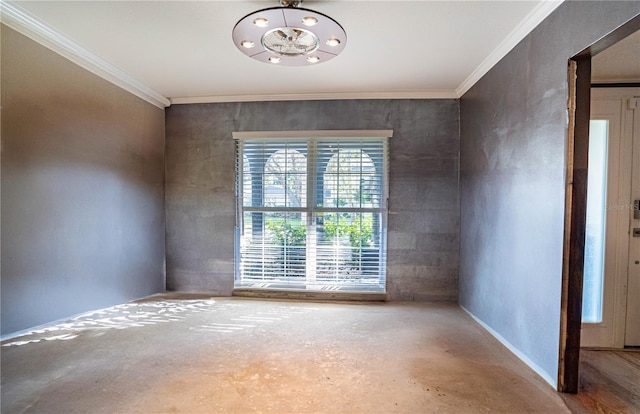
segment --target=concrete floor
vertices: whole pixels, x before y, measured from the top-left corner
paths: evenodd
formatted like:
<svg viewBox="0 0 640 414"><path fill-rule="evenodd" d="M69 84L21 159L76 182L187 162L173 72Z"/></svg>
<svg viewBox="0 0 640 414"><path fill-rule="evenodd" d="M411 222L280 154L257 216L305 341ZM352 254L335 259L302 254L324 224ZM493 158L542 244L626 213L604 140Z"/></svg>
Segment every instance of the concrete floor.
<svg viewBox="0 0 640 414"><path fill-rule="evenodd" d="M2 343L2 413L214 413L487 413L569 413L562 397L454 304L386 303L382 304L320 303L223 298L176 300L177 295L166 295L82 316Z"/></svg>

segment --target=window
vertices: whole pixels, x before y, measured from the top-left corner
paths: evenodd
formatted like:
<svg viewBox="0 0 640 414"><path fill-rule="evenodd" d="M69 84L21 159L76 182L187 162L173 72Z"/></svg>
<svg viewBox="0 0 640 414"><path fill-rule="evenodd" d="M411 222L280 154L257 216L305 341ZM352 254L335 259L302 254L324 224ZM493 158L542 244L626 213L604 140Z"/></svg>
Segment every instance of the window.
<svg viewBox="0 0 640 414"><path fill-rule="evenodd" d="M607 189L607 167L609 124L609 120L591 120L590 123L588 163L586 221L585 228L585 250L583 286L582 323L601 323L603 319L603 307L605 264L605 240Z"/></svg>
<svg viewBox="0 0 640 414"><path fill-rule="evenodd" d="M235 133L237 152L236 160L237 194L236 287L363 291L384 292L385 287L387 176L387 139L393 131L297 131L292 133L265 132Z"/></svg>

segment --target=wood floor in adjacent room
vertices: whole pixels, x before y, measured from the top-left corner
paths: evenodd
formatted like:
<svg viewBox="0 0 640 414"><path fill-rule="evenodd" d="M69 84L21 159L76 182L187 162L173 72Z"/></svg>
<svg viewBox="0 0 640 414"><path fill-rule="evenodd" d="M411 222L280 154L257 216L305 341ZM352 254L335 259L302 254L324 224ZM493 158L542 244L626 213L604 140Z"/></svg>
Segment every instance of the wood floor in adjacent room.
<svg viewBox="0 0 640 414"><path fill-rule="evenodd" d="M633 349L616 350L606 349L582 349L580 355L580 362L579 391L577 395L562 395L568 406L575 414L603 413L607 414L640 413L640 349Z"/></svg>
<svg viewBox="0 0 640 414"><path fill-rule="evenodd" d="M325 303L227 298L202 298L165 295L85 315L2 342L2 413L397 413L561 413L569 411L561 396L454 304L381 303L377 304Z"/></svg>

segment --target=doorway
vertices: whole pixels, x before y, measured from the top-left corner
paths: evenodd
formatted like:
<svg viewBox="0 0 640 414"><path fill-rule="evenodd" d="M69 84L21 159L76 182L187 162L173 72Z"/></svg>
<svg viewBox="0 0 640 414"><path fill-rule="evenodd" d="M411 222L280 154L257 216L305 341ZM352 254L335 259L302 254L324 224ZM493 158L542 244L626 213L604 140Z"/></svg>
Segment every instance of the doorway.
<svg viewBox="0 0 640 414"><path fill-rule="evenodd" d="M569 60L569 127L567 151L567 178L565 216L565 234L562 297L559 368L558 373L558 390L567 393L577 393L579 385L579 372L582 318L583 286L587 205L587 195L590 123L591 117L592 58L618 42L640 30L640 16L637 16Z"/></svg>
<svg viewBox="0 0 640 414"><path fill-rule="evenodd" d="M637 291L640 263L640 235L634 236L634 229L640 228L640 211L636 212L640 181L636 171L640 171L640 109L636 109L640 98L640 88L609 88L599 87L591 90L591 115L590 119L585 240L585 250L582 315L581 347L612 348L623 348L627 346L640 346L640 323L637 316L640 308L640 298Z"/></svg>

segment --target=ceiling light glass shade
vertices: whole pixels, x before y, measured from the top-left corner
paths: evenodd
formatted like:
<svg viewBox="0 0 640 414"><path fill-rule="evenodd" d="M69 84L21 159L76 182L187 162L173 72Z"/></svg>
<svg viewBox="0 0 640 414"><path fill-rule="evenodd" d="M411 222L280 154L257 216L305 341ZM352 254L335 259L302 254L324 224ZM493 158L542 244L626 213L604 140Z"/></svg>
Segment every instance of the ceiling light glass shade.
<svg viewBox="0 0 640 414"><path fill-rule="evenodd" d="M317 37L314 33L303 29L287 27L283 27L268 31L262 37L262 44L264 48L279 55L290 56L306 55L318 49L319 45L319 41Z"/></svg>
<svg viewBox="0 0 640 414"><path fill-rule="evenodd" d="M336 21L327 16L312 10L295 7L275 7L257 11L246 16L239 21L234 28L232 36L235 45L244 54L258 61L273 64L276 60L280 65L289 66L313 66L331 59L340 54L346 45L346 32ZM256 47L248 48L244 45L252 41ZM313 26L307 26L305 22L318 21ZM310 54L316 58L309 60Z"/></svg>

